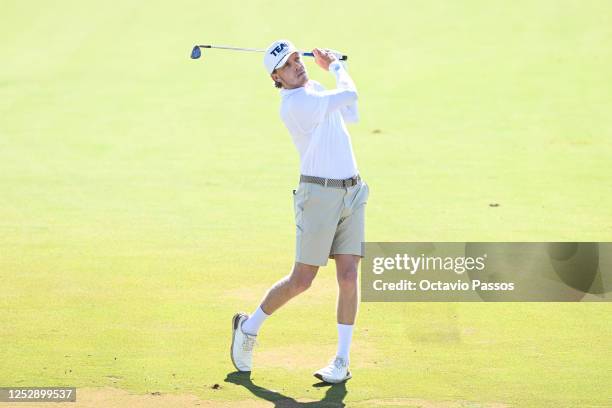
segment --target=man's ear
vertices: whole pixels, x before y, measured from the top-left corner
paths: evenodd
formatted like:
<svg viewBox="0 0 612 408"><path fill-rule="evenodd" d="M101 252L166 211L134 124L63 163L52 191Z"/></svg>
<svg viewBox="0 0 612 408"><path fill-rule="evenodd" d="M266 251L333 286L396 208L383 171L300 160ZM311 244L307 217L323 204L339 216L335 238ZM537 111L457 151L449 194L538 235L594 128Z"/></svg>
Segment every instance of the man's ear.
<svg viewBox="0 0 612 408"><path fill-rule="evenodd" d="M274 82L275 87L280 89L281 87L282 89L282 84L280 80L280 76L276 73L272 73L270 76L271 78Z"/></svg>

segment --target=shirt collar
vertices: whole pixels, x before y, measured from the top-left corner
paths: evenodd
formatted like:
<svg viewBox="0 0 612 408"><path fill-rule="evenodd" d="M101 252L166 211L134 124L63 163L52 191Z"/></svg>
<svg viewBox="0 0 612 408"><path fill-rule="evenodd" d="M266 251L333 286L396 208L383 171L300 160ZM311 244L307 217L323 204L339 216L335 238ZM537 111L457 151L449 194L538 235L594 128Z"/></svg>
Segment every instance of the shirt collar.
<svg viewBox="0 0 612 408"><path fill-rule="evenodd" d="M280 92L281 97L285 97L304 89L312 87L311 80L310 80L302 87L300 87L292 89L281 89Z"/></svg>
<svg viewBox="0 0 612 408"><path fill-rule="evenodd" d="M281 97L286 97L303 89L305 87L298 87L300 88L288 89L281 89L280 92Z"/></svg>

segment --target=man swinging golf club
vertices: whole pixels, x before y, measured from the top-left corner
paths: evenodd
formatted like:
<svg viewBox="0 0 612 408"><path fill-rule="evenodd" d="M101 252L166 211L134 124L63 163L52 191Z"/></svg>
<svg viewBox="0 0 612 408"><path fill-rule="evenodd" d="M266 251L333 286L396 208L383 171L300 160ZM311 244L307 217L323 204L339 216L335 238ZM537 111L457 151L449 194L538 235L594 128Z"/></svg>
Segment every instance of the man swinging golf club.
<svg viewBox="0 0 612 408"><path fill-rule="evenodd" d="M289 300L309 288L320 266L326 265L329 257L335 260L338 286L337 318L338 326L338 346L336 355L327 366L314 373L315 377L329 383L340 383L352 377L349 368L349 351L358 304L357 278L364 237L364 218L369 189L359 176L349 134L344 123L358 121L356 88L345 68L333 53L320 49L313 50L316 64L335 76L337 89L326 91L320 83L309 79L299 51L288 40L279 40L270 45L264 56L264 64L276 87L281 88L281 103L280 116L289 131L300 156L300 181L298 189L294 191L294 205L296 229L296 256L292 272L271 287L253 314L237 313L232 320L231 360L238 371L252 371L252 353L258 331L266 319Z"/></svg>

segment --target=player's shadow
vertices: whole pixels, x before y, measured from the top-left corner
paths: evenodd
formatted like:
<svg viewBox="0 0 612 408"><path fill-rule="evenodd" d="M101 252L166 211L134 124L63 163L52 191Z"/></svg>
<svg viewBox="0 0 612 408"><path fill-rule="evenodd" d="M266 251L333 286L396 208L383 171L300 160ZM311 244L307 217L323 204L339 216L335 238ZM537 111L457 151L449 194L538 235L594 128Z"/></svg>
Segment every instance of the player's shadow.
<svg viewBox="0 0 612 408"><path fill-rule="evenodd" d="M228 374L224 381L230 383L236 384L244 387L257 397L274 403L274 408L280 408L309 407L307 408L321 407L338 408L345 407L343 401L347 394L346 383L330 385L323 382L312 385L316 387L330 386L323 399L319 401L305 402L299 402L292 398L275 391L270 390L259 386L253 383L248 372L241 372L237 371Z"/></svg>

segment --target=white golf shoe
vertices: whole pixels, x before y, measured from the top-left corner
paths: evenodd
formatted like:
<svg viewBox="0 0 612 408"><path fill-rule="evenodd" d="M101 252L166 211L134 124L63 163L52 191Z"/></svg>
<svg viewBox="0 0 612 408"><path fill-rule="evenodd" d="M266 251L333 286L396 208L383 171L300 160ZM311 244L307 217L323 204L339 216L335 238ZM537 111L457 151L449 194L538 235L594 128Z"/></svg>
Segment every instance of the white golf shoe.
<svg viewBox="0 0 612 408"><path fill-rule="evenodd" d="M340 357L336 357L329 365L321 369L314 373L315 377L325 382L334 384L344 382L352 377L350 372L348 369L348 362L344 359Z"/></svg>
<svg viewBox="0 0 612 408"><path fill-rule="evenodd" d="M247 334L242 331L242 324L247 320L249 316L243 312L239 312L232 317L232 342L230 352L232 363L238 371L247 372L252 370L252 355L253 349L256 343L256 336Z"/></svg>

